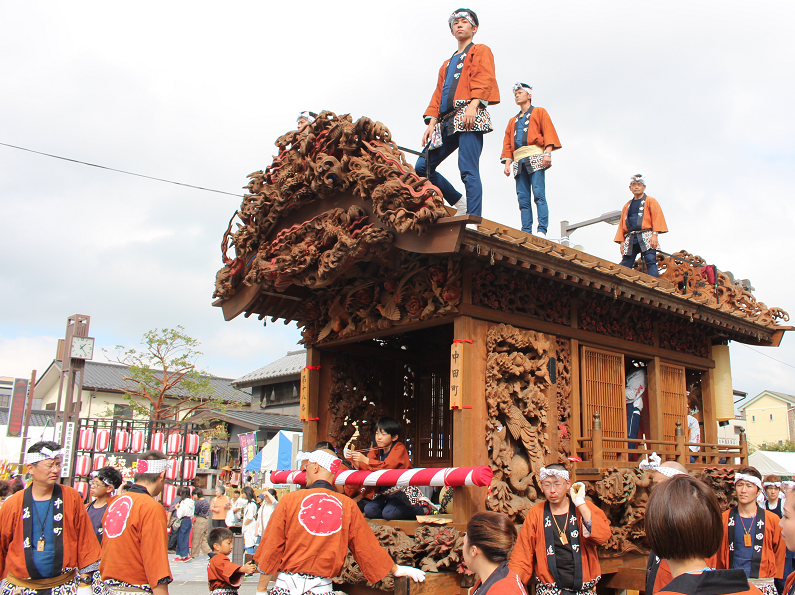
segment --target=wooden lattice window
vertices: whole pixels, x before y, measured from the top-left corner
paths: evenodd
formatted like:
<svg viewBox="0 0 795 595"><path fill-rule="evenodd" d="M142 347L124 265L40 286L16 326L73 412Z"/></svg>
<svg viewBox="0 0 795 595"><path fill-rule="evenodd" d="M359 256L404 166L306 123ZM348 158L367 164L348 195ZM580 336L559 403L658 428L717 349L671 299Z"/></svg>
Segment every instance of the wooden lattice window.
<svg viewBox="0 0 795 595"><path fill-rule="evenodd" d="M415 423L416 453L414 466L427 467L452 466L451 440L452 432L448 393L449 389L449 363L445 362L440 364L425 364L421 366Z"/></svg>
<svg viewBox="0 0 795 595"><path fill-rule="evenodd" d="M600 350L591 347L583 346L581 352L582 425L584 438L592 436L593 414L598 411L602 422L603 437L610 438L626 439L627 433L625 391L624 358L622 354ZM614 442L606 442L605 448L623 448L622 444ZM607 460L616 460L616 453L606 453L603 457Z"/></svg>
<svg viewBox="0 0 795 595"><path fill-rule="evenodd" d="M680 420L687 441L689 441L686 419L688 407L685 371L684 367L667 364L660 364L660 377L661 385L660 396L662 400L663 418L663 439L667 441L675 441L676 422ZM674 450L673 446L663 449L666 450Z"/></svg>

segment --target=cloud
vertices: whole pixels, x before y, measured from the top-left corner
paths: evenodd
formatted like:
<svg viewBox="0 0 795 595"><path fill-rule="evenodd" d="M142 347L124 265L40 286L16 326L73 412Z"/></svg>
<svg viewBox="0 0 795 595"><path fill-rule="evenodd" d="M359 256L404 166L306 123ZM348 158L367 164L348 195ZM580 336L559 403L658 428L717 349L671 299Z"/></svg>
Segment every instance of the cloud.
<svg viewBox="0 0 795 595"><path fill-rule="evenodd" d="M37 370L37 378L41 377L51 362L55 358L58 338L53 336L20 336L18 337L0 337L0 375L4 376L29 379L33 370Z"/></svg>

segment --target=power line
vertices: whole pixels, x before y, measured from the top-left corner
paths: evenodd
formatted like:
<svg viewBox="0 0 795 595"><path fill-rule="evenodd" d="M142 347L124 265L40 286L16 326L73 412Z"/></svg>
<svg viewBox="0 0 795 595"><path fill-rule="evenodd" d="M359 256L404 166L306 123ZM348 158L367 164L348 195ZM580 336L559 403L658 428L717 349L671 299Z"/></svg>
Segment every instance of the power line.
<svg viewBox="0 0 795 595"><path fill-rule="evenodd" d="M777 362L792 368L795 368L795 366L777 359L773 357L762 352L758 351L754 349L749 346L742 343L738 343L741 345L754 352L769 358Z"/></svg>
<svg viewBox="0 0 795 595"><path fill-rule="evenodd" d="M235 194L223 191L168 180L108 167L78 160L50 154L34 150L5 143L0 143L0 145L49 157L89 166L125 174L187 187L212 192L238 197L243 197L243 195Z"/></svg>

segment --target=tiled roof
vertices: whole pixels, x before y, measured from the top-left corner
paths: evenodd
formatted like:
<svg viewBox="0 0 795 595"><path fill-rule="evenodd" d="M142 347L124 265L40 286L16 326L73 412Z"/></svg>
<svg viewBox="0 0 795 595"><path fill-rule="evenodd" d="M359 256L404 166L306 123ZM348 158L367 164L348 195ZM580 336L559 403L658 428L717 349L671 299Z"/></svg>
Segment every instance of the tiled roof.
<svg viewBox="0 0 795 595"><path fill-rule="evenodd" d="M271 413L248 410L237 410L229 409L225 412L215 411L204 411L190 418L191 422L200 419L218 419L232 423L240 422L243 425L260 429L278 429L296 431L303 431L303 425L298 416L283 415Z"/></svg>
<svg viewBox="0 0 795 595"><path fill-rule="evenodd" d="M50 427L54 427L55 412L46 410L32 410L30 418L30 426L42 427L46 425ZM9 408L5 407L0 409L0 425L8 425L8 418Z"/></svg>
<svg viewBox="0 0 795 595"><path fill-rule="evenodd" d="M238 388L272 383L266 381L293 375L300 374L302 369L306 366L306 350L300 350L296 351L291 351L285 356L268 364L233 381L232 385Z"/></svg>
<svg viewBox="0 0 795 595"><path fill-rule="evenodd" d="M129 367L121 364L87 361L85 368L85 376L83 384L84 389L91 389L113 391L125 391L135 387L134 383L123 379L129 374ZM227 402L248 404L252 401L250 391L240 390L232 385L232 379L210 376L209 380L216 397L220 398ZM177 387L172 394L176 396L188 396L187 392ZM60 361L55 363L60 369Z"/></svg>

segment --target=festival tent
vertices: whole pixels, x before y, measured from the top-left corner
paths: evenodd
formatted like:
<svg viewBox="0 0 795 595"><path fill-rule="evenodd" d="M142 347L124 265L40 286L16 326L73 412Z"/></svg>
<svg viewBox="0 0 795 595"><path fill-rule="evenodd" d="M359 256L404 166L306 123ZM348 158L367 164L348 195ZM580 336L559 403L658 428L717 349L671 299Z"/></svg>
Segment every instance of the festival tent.
<svg viewBox="0 0 795 595"><path fill-rule="evenodd" d="M770 474L781 476L795 476L795 453L790 452L757 451L749 456L749 464L759 470L763 477Z"/></svg>
<svg viewBox="0 0 795 595"><path fill-rule="evenodd" d="M265 446L246 466L246 471L262 472L266 471L291 469L294 458L294 453L301 448L302 432L291 432L282 430L268 442Z"/></svg>

